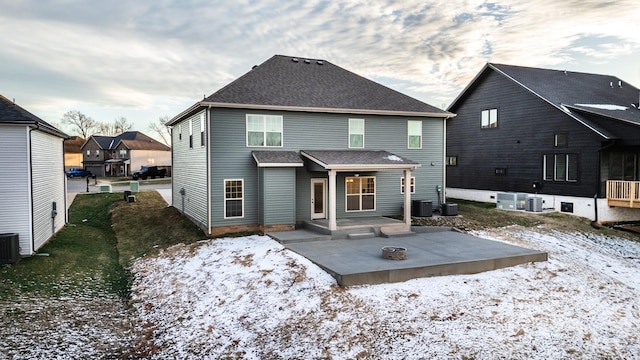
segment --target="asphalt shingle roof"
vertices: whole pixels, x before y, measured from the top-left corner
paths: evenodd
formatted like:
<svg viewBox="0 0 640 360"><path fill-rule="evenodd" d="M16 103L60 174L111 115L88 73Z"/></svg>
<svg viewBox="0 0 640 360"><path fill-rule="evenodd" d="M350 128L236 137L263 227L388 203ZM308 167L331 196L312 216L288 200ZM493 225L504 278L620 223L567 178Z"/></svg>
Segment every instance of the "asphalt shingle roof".
<svg viewBox="0 0 640 360"><path fill-rule="evenodd" d="M252 154L256 162L260 167L281 166L288 166L292 167L303 166L303 162L297 152L293 151L271 151L267 150L265 151L253 151Z"/></svg>
<svg viewBox="0 0 640 360"><path fill-rule="evenodd" d="M557 70L489 63L453 102L449 107L449 111L456 111L464 98L469 95L488 71L495 71L543 99L600 135L605 138L612 139L618 137L606 128L606 123L592 121L594 115L605 117L611 121L621 121L635 125L640 125L640 90L614 76Z"/></svg>
<svg viewBox="0 0 640 360"><path fill-rule="evenodd" d="M346 166L350 168L358 167L369 168L414 168L420 166L420 164L408 159L383 150L302 150L301 155L310 159L327 169L334 169Z"/></svg>
<svg viewBox="0 0 640 360"><path fill-rule="evenodd" d="M490 64L495 68L530 90L557 106L565 105L587 112L630 122L640 125L640 111L638 107L640 90L632 85L614 76L576 72L544 69L498 64Z"/></svg>
<svg viewBox="0 0 640 360"><path fill-rule="evenodd" d="M220 106L227 104L240 108L244 105L299 109L307 111L321 111L325 109L332 112L393 113L406 113L424 116L452 117L453 114L403 94L324 60L312 59L301 57L276 55L193 106L213 104ZM170 121L170 126L188 114L183 113Z"/></svg>
<svg viewBox="0 0 640 360"><path fill-rule="evenodd" d="M32 125L37 125L43 130L47 132L60 137L66 138L69 136L50 124L36 116L2 95L0 95L0 123L5 123L24 124L25 126Z"/></svg>
<svg viewBox="0 0 640 360"><path fill-rule="evenodd" d="M170 147L138 131L128 131L121 134L114 136L92 135L91 138L93 138L102 150L111 150L116 148L121 141L127 149L134 150L156 150L171 151Z"/></svg>

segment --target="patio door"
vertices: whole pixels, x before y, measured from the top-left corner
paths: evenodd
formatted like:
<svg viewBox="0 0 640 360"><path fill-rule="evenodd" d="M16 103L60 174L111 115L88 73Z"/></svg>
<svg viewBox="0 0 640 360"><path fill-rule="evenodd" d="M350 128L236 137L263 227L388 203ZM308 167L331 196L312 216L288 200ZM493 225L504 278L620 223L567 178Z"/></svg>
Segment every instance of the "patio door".
<svg viewBox="0 0 640 360"><path fill-rule="evenodd" d="M326 195L327 191L327 179L311 179L311 219L326 219L327 217Z"/></svg>

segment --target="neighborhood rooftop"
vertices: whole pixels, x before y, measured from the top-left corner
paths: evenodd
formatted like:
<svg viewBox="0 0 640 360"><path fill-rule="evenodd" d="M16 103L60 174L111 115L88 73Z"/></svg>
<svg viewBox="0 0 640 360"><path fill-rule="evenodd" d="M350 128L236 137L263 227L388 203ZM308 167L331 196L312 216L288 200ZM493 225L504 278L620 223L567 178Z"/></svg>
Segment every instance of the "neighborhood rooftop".
<svg viewBox="0 0 640 360"><path fill-rule="evenodd" d="M38 127L44 131L64 138L69 136L45 121L16 104L15 101L10 100L4 96L0 94L0 123L8 123L24 125L33 125Z"/></svg>
<svg viewBox="0 0 640 360"><path fill-rule="evenodd" d="M170 149L168 146L138 131L127 131L123 133L115 136L92 135L92 137L102 150L111 150L116 148L121 141L127 149L134 150L144 149L147 150L160 150L169 151Z"/></svg>
<svg viewBox="0 0 640 360"><path fill-rule="evenodd" d="M416 116L443 117L450 117L454 115L358 75L327 61L293 56L275 55L237 79L193 106L170 121L167 125L172 125L181 118L203 106L254 108L320 112L331 112L373 114L403 114Z"/></svg>
<svg viewBox="0 0 640 360"><path fill-rule="evenodd" d="M617 138L603 126L587 119L583 114L593 114L617 121L625 122L634 125L640 125L640 90L632 85L614 76L567 71L488 63L485 67L449 107L449 111L455 111L462 100L471 94L470 90L478 84L476 80L486 75L490 69L502 75L563 111L607 139Z"/></svg>

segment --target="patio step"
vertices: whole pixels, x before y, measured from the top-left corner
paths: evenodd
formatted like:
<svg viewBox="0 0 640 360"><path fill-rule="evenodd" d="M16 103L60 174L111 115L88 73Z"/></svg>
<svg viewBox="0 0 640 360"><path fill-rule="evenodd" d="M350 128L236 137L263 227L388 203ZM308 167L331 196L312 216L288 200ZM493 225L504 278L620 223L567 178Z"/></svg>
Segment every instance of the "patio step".
<svg viewBox="0 0 640 360"><path fill-rule="evenodd" d="M348 239L354 239L352 240L362 239L375 238L376 236L377 235L373 232L364 232L362 233L352 233L347 235Z"/></svg>
<svg viewBox="0 0 640 360"><path fill-rule="evenodd" d="M416 233L412 231L381 231L381 237L388 238L408 237L416 235Z"/></svg>

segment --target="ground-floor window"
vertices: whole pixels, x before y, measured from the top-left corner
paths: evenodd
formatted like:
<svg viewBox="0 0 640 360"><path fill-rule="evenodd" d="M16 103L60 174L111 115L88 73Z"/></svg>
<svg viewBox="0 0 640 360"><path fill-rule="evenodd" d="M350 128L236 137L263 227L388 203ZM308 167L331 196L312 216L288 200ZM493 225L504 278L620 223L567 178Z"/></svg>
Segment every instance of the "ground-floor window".
<svg viewBox="0 0 640 360"><path fill-rule="evenodd" d="M345 186L346 190L346 211L371 211L375 210L376 204L376 194L375 177L347 177Z"/></svg>
<svg viewBox="0 0 640 360"><path fill-rule="evenodd" d="M577 154L550 154L544 155L543 176L544 180L549 181L557 181L576 182L578 179L578 158Z"/></svg>
<svg viewBox="0 0 640 360"><path fill-rule="evenodd" d="M225 188L224 207L224 218L236 218L243 217L244 200L243 195L243 179L229 179L224 181Z"/></svg>

